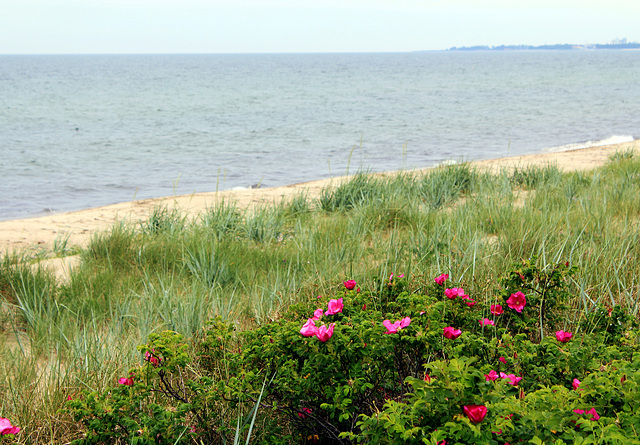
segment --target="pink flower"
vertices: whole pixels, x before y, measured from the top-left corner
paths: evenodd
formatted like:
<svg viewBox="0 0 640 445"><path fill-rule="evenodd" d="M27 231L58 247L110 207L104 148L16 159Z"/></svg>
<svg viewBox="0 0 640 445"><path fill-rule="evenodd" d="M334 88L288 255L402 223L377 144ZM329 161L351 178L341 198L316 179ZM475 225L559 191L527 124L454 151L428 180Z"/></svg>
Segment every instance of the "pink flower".
<svg viewBox="0 0 640 445"><path fill-rule="evenodd" d="M481 422L485 417L487 413L487 408L483 405L467 405L463 407L463 411L472 422L477 424Z"/></svg>
<svg viewBox="0 0 640 445"><path fill-rule="evenodd" d="M393 279L394 274L392 273L389 278L389 281L392 281ZM404 274L402 274L397 277L399 278L403 278L404 276Z"/></svg>
<svg viewBox="0 0 640 445"><path fill-rule="evenodd" d="M434 279L435 283L442 286L449 277L449 274L442 274L440 275Z"/></svg>
<svg viewBox="0 0 640 445"><path fill-rule="evenodd" d="M496 381L499 376L495 370L491 370L489 373L484 375L487 382L488 381Z"/></svg>
<svg viewBox="0 0 640 445"><path fill-rule="evenodd" d="M357 283L356 282L355 280L348 280L343 282L344 285L347 290L351 290L355 288Z"/></svg>
<svg viewBox="0 0 640 445"><path fill-rule="evenodd" d="M572 382L572 386L574 390L578 390L579 387L581 383L579 379L574 378Z"/></svg>
<svg viewBox="0 0 640 445"><path fill-rule="evenodd" d="M323 314L323 309L319 308L314 311L314 314L312 318L310 319L315 320L320 320Z"/></svg>
<svg viewBox="0 0 640 445"><path fill-rule="evenodd" d="M491 314L496 315L500 315L503 313L503 309L501 305L493 304L495 305L491 305L490 310Z"/></svg>
<svg viewBox="0 0 640 445"><path fill-rule="evenodd" d="M461 296L461 297L465 295L464 290L463 288L447 288L449 289L445 289L445 296L450 299L454 299L457 296Z"/></svg>
<svg viewBox="0 0 640 445"><path fill-rule="evenodd" d="M495 326L495 322L494 321L487 318L482 318L484 319L479 320L480 325L484 327L485 326Z"/></svg>
<svg viewBox="0 0 640 445"><path fill-rule="evenodd" d="M573 333L567 332L560 330L555 333L558 341L564 343L568 342L572 337Z"/></svg>
<svg viewBox="0 0 640 445"><path fill-rule="evenodd" d="M467 295L462 295L461 298L467 301L464 301L467 306L471 307L475 305L477 303Z"/></svg>
<svg viewBox="0 0 640 445"><path fill-rule="evenodd" d="M590 414L592 415L591 420L597 421L600 417L597 413L595 409L596 408L591 408L590 410L585 412L585 414Z"/></svg>
<svg viewBox="0 0 640 445"><path fill-rule="evenodd" d="M303 407L297 414L301 419L305 419L307 415L307 414L311 414L312 410L312 409L307 407Z"/></svg>
<svg viewBox="0 0 640 445"><path fill-rule="evenodd" d="M593 416L589 419L595 421L599 420L600 416L596 412L595 408L591 408L589 411L587 411L580 409L574 409L573 412L580 415L585 414L590 414Z"/></svg>
<svg viewBox="0 0 640 445"><path fill-rule="evenodd" d="M523 377L517 377L513 374L505 374L504 372L500 372L500 377L503 379L507 379L509 384L513 385L511 386L516 386L518 383L522 378Z"/></svg>
<svg viewBox="0 0 640 445"><path fill-rule="evenodd" d="M305 324L303 326L300 331L301 334L306 337L311 337L317 334L318 329L315 325L315 323L313 319L309 318Z"/></svg>
<svg viewBox="0 0 640 445"><path fill-rule="evenodd" d="M329 301L328 305L328 309L329 310L325 311L324 315L333 315L342 312L343 306L343 298L338 298L340 299L333 299Z"/></svg>
<svg viewBox="0 0 640 445"><path fill-rule="evenodd" d="M122 385L129 386L133 386L133 380L134 379L130 378L123 377L118 380L118 383Z"/></svg>
<svg viewBox="0 0 640 445"><path fill-rule="evenodd" d="M391 334L396 333L401 329L406 327L410 325L411 320L410 317L405 317L404 319L398 320L393 323L392 323L388 320L383 320L383 325L387 328L387 332L384 334Z"/></svg>
<svg viewBox="0 0 640 445"><path fill-rule="evenodd" d="M323 325L318 328L317 327L316 337L322 342L326 342L332 335L334 330L335 324L336 323L331 323L328 328L324 325Z"/></svg>
<svg viewBox="0 0 640 445"><path fill-rule="evenodd" d="M449 327L445 327L443 330L443 336L448 339L454 339L458 338L461 334L463 332L459 329L456 329L450 326Z"/></svg>
<svg viewBox="0 0 640 445"><path fill-rule="evenodd" d="M521 313L526 304L526 300L525 296L522 292L518 291L510 296L506 301L509 308L516 310L519 313Z"/></svg>
<svg viewBox="0 0 640 445"><path fill-rule="evenodd" d="M20 428L16 426L12 426L9 420L5 418L0 418L0 435L17 434L20 430Z"/></svg>
<svg viewBox="0 0 640 445"><path fill-rule="evenodd" d="M428 373L425 373L423 380L428 383L429 383L433 380L431 379L435 379L435 377L431 377Z"/></svg>
<svg viewBox="0 0 640 445"><path fill-rule="evenodd" d="M158 366L160 359L152 354L151 352L147 351L145 353L145 361L147 361L151 363L154 367Z"/></svg>
<svg viewBox="0 0 640 445"><path fill-rule="evenodd" d="M507 361L505 357L501 356L500 358L499 356L499 361L504 364L507 364Z"/></svg>

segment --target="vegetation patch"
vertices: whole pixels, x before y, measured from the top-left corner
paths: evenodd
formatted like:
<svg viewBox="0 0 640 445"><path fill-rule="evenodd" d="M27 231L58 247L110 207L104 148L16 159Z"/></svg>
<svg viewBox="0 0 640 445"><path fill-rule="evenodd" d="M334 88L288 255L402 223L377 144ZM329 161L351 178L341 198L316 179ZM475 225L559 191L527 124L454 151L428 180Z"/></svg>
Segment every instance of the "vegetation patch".
<svg viewBox="0 0 640 445"><path fill-rule="evenodd" d="M422 175L401 173L395 176L354 175L353 181L323 191L318 201L303 195L249 212L224 202L196 218L184 219L179 212L158 207L142 225L119 224L98 235L79 253L82 260L63 282L43 267L32 266L30 259L6 255L0 260L1 348L6 358L0 368L0 437L19 443L303 443L554 443L636 443L639 428L637 323L640 292L640 162L622 154L597 171L565 174L552 167L489 174L477 172L468 164L440 167ZM81 249L65 245L52 254L76 253Z"/></svg>

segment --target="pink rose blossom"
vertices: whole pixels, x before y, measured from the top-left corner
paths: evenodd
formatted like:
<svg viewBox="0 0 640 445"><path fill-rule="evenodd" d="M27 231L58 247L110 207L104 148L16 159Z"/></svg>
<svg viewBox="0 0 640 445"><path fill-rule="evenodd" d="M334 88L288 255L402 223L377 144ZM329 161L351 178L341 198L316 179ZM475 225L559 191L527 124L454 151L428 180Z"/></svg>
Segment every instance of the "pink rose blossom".
<svg viewBox="0 0 640 445"><path fill-rule="evenodd" d="M320 320L324 312L323 313L323 309L319 308L314 311L314 316L313 314L312 320Z"/></svg>
<svg viewBox="0 0 640 445"><path fill-rule="evenodd" d="M311 408L303 407L297 414L301 419L305 419L307 415L307 414L311 414L312 410Z"/></svg>
<svg viewBox="0 0 640 445"><path fill-rule="evenodd" d="M344 285L347 290L351 290L355 288L357 283L356 282L355 280L348 280L343 282Z"/></svg>
<svg viewBox="0 0 640 445"><path fill-rule="evenodd" d="M500 358L499 356L499 361L504 364L507 364L507 361L505 357L501 356Z"/></svg>
<svg viewBox="0 0 640 445"><path fill-rule="evenodd" d="M306 337L311 337L317 334L318 329L315 325L315 323L313 319L309 318L305 324L303 326L300 331L301 334Z"/></svg>
<svg viewBox="0 0 640 445"><path fill-rule="evenodd" d="M338 298L340 299L333 299L329 301L328 305L328 309L329 310L325 311L324 315L333 315L342 312L343 306L343 298Z"/></svg>
<svg viewBox="0 0 640 445"><path fill-rule="evenodd" d="M321 342L326 342L332 335L334 330L335 324L336 323L331 323L328 327L324 325L321 326L317 329L316 336Z"/></svg>
<svg viewBox="0 0 640 445"><path fill-rule="evenodd" d="M482 318L484 319L479 320L480 325L484 327L485 326L495 326L495 322L494 321L487 318Z"/></svg>
<svg viewBox="0 0 640 445"><path fill-rule="evenodd" d="M393 323L388 320L383 320L383 325L387 328L387 332L384 334L390 334L397 333L401 329L409 326L411 321L410 317L406 317Z"/></svg>
<svg viewBox="0 0 640 445"><path fill-rule="evenodd" d="M118 383L122 385L129 386L133 386L133 380L134 379L130 378L123 377L118 380Z"/></svg>
<svg viewBox="0 0 640 445"><path fill-rule="evenodd" d="M505 374L504 372L500 372L500 378L508 380L508 383L514 386L517 386L518 382L523 378L521 377L517 377L513 374Z"/></svg>
<svg viewBox="0 0 640 445"><path fill-rule="evenodd" d="M572 382L572 386L574 390L578 390L579 387L581 383L581 381L575 378L574 378Z"/></svg>
<svg viewBox="0 0 640 445"><path fill-rule="evenodd" d="M160 359L152 354L151 352L147 351L145 353L145 361L147 361L151 363L154 367L157 367L160 361Z"/></svg>
<svg viewBox="0 0 640 445"><path fill-rule="evenodd" d="M449 289L445 289L445 296L450 299L454 299L458 296L462 296L461 297L465 295L464 290L463 288L447 288Z"/></svg>
<svg viewBox="0 0 640 445"><path fill-rule="evenodd" d="M491 305L490 310L491 314L496 315L500 315L503 313L503 309L501 305L495 304L493 305Z"/></svg>
<svg viewBox="0 0 640 445"><path fill-rule="evenodd" d="M506 301L509 308L516 310L519 313L521 313L526 304L526 300L525 296L522 292L518 291L510 296Z"/></svg>
<svg viewBox="0 0 640 445"><path fill-rule="evenodd" d="M585 414L590 414L593 416L589 419L595 421L599 420L600 416L596 412L595 408L591 408L589 411L587 411L580 409L574 409L573 412L580 415Z"/></svg>
<svg viewBox="0 0 640 445"><path fill-rule="evenodd" d="M494 370L492 370L488 373L490 374L484 374L486 381L495 381L499 377L498 373Z"/></svg>
<svg viewBox="0 0 640 445"><path fill-rule="evenodd" d="M487 413L487 408L483 405L467 405L463 407L463 411L472 422L477 424L481 422L485 417Z"/></svg>
<svg viewBox="0 0 640 445"><path fill-rule="evenodd" d="M442 274L440 275L434 279L435 283L442 286L449 277L449 274Z"/></svg>
<svg viewBox="0 0 640 445"><path fill-rule="evenodd" d="M585 414L591 414L592 416L590 420L594 420L595 421L599 420L600 416L597 413L595 409L596 408L591 408L590 410L585 412Z"/></svg>
<svg viewBox="0 0 640 445"><path fill-rule="evenodd" d="M468 306L471 307L475 305L477 303L467 295L461 295L461 299L466 301L463 302Z"/></svg>
<svg viewBox="0 0 640 445"><path fill-rule="evenodd" d="M458 338L461 334L463 332L459 329L456 329L450 326L449 327L445 327L443 330L443 336L448 339L454 339Z"/></svg>
<svg viewBox="0 0 640 445"><path fill-rule="evenodd" d="M17 434L20 430L20 428L16 426L12 426L9 420L5 418L0 418L0 435Z"/></svg>
<svg viewBox="0 0 640 445"><path fill-rule="evenodd" d="M556 337L559 342L565 343L569 341L572 337L573 333L567 332L560 330L555 333Z"/></svg>

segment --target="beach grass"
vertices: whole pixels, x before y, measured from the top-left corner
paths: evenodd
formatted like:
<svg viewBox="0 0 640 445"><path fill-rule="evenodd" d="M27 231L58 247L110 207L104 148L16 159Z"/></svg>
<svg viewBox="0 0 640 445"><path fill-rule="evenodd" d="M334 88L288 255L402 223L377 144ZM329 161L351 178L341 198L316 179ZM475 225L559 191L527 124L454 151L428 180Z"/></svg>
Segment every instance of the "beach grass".
<svg viewBox="0 0 640 445"><path fill-rule="evenodd" d="M177 209L157 207L142 224L118 223L105 232L96 234L83 250L63 240L54 247L56 256L79 253L82 260L65 282L23 256L6 254L0 261L1 328L0 349L7 358L0 368L1 414L24 429L17 437L20 443L65 443L81 435L81 431L61 409L67 398L77 397L82 390L106 388L141 360L135 346L145 343L149 334L169 329L196 340L211 317L219 316L245 330L278 319L290 304L333 293L344 280L352 279L373 290L388 275L404 273L414 293L431 284L433 277L445 272L479 302L493 300L499 291L497 282L512 264L535 257L541 266L565 261L579 268L571 283L573 299L564 321L566 330L578 331L587 314L601 307L622 306L638 317L640 290L640 161L625 153L612 157L607 165L594 171L564 173L555 166L520 167L489 174L466 163L439 167L423 173L403 172L393 175L355 174L347 183L325 188L317 199L302 194L265 206L243 209L226 200L193 218L187 218Z"/></svg>

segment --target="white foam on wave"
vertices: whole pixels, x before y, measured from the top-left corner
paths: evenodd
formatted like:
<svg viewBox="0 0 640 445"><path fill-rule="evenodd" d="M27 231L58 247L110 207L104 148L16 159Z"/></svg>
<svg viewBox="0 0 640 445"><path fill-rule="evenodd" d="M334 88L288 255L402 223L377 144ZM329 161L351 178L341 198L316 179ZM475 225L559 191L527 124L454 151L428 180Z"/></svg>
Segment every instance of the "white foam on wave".
<svg viewBox="0 0 640 445"><path fill-rule="evenodd" d="M590 141L578 143L569 144L561 146L553 147L544 149L543 151L550 152L561 152L603 146L617 144L634 141L634 137L627 135L615 135L608 138L602 140L594 141Z"/></svg>

